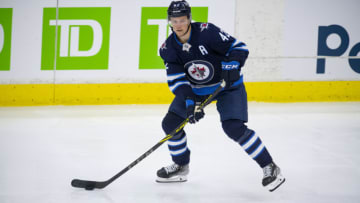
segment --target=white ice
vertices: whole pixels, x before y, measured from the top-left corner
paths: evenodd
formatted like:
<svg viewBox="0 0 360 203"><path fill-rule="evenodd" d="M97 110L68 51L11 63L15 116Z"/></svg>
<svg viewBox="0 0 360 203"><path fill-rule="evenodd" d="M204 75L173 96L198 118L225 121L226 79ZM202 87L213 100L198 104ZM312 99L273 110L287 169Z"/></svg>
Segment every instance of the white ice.
<svg viewBox="0 0 360 203"><path fill-rule="evenodd" d="M73 178L77 178L103 181L111 177L125 167L164 137L161 127L161 120L167 110L167 105L124 105L102 106L58 106L36 107L0 107L0 203L57 203L82 202L86 203L163 202L186 202L190 203L205 202L227 203L238 202L302 203L306 202L327 203L360 202L360 102L345 102L343 103L297 103L289 104L249 103L249 121L248 126L256 131L281 169L286 181L279 189L272 193L261 186L262 170L240 147L223 133L215 105L211 104L206 110L206 117L195 125L187 125L188 143L192 153L189 179L186 183L160 184L155 182L156 169L171 163L166 144L162 146L148 157L103 190L88 191L71 187L70 183Z"/></svg>

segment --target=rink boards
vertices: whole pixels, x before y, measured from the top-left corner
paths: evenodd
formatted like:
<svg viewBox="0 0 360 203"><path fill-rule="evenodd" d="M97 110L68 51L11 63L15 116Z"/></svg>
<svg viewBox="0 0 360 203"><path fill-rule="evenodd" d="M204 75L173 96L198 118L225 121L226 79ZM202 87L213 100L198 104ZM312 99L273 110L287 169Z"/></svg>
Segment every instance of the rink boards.
<svg viewBox="0 0 360 203"><path fill-rule="evenodd" d="M166 83L166 73L164 64L158 54L158 49L171 32L167 20L166 12L169 0L150 1L132 0L104 1L100 0L80 1L63 0L51 1L2 0L0 4L0 106L103 104L152 104L169 103L173 97ZM229 0L225 2L213 0L189 0L192 10L192 20L199 22L211 22L246 44L250 52L248 60L242 70L250 101L279 102L340 101L360 101L360 28L358 24L360 4L358 0L334 1L319 0L314 2L310 0L296 1L289 0L267 1Z"/></svg>
<svg viewBox="0 0 360 203"><path fill-rule="evenodd" d="M169 103L174 96L170 91L166 83L129 83L125 84L32 84L10 85L0 85L0 106L51 105L72 105L115 104L162 104ZM249 82L245 83L249 101L272 102L302 102L325 101L360 101L360 81L321 81L311 82Z"/></svg>

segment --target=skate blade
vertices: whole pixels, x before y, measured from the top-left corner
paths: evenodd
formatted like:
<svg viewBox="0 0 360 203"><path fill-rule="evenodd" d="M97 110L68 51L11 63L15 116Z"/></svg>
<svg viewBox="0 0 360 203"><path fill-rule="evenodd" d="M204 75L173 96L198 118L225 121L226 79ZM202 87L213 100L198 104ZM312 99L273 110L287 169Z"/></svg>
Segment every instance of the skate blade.
<svg viewBox="0 0 360 203"><path fill-rule="evenodd" d="M187 177L185 176L176 176L169 178L165 178L157 177L156 182L161 183L172 183L181 182L185 182L187 181Z"/></svg>
<svg viewBox="0 0 360 203"><path fill-rule="evenodd" d="M281 175L283 174L278 174L277 178L271 183L265 187L271 192L272 192L282 185L285 181L285 178Z"/></svg>

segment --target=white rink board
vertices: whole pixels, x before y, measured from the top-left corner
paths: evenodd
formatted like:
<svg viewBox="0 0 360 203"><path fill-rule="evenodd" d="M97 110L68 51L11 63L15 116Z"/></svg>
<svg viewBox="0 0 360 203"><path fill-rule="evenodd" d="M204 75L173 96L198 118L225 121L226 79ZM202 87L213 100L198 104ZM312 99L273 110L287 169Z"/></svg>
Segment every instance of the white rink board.
<svg viewBox="0 0 360 203"><path fill-rule="evenodd" d="M356 0L334 1L321 0L315 1L307 0L303 1L287 0L285 6L285 16L283 48L283 56L288 57L310 57L303 59L288 59L284 60L282 72L282 76L291 80L360 80L360 64L356 67L359 72L355 72L350 66L348 57L350 51L356 44L360 43L360 28L359 23L360 15L359 11L360 5L360 1ZM319 32L319 26L329 26L334 25L338 26L345 31L349 38L349 43L345 51L338 56L345 58L326 59L325 72L321 74L316 74L316 58L310 58L318 55L318 44L321 43L318 39ZM336 50L343 42L338 34L331 34L327 37L326 45L330 49ZM359 58L354 60L360 61L360 49L357 55Z"/></svg>
<svg viewBox="0 0 360 203"><path fill-rule="evenodd" d="M355 0L335 1L320 0L314 1L281 0L263 1L237 0L236 24L236 28L235 32L237 37L247 43L250 53L247 63L242 70L245 76L245 80L253 82L262 81L325 81L360 80L360 73L354 71L350 68L348 60L349 52L353 46L360 42L360 29L358 19L360 19L360 14L357 9L360 8L360 1ZM318 42L318 32L319 26L329 26L334 24L339 25L345 29L349 36L350 40L347 50L338 58L326 59L325 73L317 74ZM329 35L327 42L329 48L336 49L340 38L336 35ZM360 52L356 55L360 58Z"/></svg>
<svg viewBox="0 0 360 203"><path fill-rule="evenodd" d="M11 50L11 71L0 71L0 84L99 83L139 83L166 82L166 77L164 69L139 69L139 60L142 7L168 7L170 0L145 1L139 0L113 0L105 1L101 0L81 1L61 0L57 1L25 0L1 0L0 8L13 8ZM360 74L350 68L348 56L351 49L360 42L360 28L358 24L360 2L356 0L334 1L319 0L314 2L309 0L302 1L288 0L261 1L241 0L227 0L223 1L211 0L189 0L190 5L194 7L208 7L208 21L214 23L247 44L250 51L249 59L243 70L245 81L319 81L360 80ZM41 64L43 8L55 8L58 4L61 8L82 7L111 7L111 20L108 62L108 70L59 70L55 72L41 70ZM349 37L349 46L340 58L326 59L325 73L317 73L318 30L320 26L328 26L336 24L345 29ZM339 37L331 34L326 42L329 47L335 49L339 43Z"/></svg>

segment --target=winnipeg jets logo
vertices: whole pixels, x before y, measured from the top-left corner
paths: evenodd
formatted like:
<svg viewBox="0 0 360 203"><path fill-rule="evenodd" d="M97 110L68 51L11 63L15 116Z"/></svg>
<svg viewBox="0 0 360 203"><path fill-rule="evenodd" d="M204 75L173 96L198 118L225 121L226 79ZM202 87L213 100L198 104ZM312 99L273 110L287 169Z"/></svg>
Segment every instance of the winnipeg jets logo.
<svg viewBox="0 0 360 203"><path fill-rule="evenodd" d="M200 24L200 26L201 32L206 29L208 29L208 23L204 23Z"/></svg>
<svg viewBox="0 0 360 203"><path fill-rule="evenodd" d="M213 78L214 74L214 68L212 64L206 61L200 60L193 60L195 61L191 61L185 64L185 68L187 71L189 77L188 77L190 81L196 84L203 84L208 82Z"/></svg>
<svg viewBox="0 0 360 203"><path fill-rule="evenodd" d="M190 70L192 75L196 75L196 77L200 78L204 78L206 76L205 73L206 72L205 68L201 66L197 66L196 64L192 63L192 66Z"/></svg>

